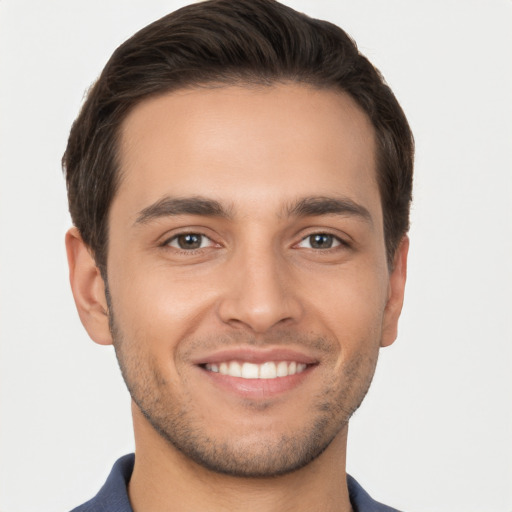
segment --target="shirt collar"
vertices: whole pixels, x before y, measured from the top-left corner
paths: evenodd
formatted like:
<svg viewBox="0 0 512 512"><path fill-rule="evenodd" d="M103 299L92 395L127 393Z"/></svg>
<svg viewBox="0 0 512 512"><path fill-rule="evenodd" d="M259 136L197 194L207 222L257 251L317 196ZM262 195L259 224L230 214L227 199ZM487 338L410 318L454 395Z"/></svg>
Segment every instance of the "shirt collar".
<svg viewBox="0 0 512 512"><path fill-rule="evenodd" d="M133 512L128 497L127 488L133 469L135 458L134 454L130 454L122 457L115 463L107 480L96 496L90 501L71 512ZM351 504L355 512L398 512L397 510L379 503L372 499L369 495L358 483L353 477L347 474L347 482Z"/></svg>

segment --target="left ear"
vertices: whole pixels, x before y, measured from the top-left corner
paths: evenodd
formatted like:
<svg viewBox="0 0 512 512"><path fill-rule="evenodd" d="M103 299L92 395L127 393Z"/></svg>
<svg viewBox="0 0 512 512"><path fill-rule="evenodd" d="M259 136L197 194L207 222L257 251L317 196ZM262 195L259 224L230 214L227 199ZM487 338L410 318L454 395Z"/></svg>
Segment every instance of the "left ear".
<svg viewBox="0 0 512 512"><path fill-rule="evenodd" d="M407 260L409 245L409 239L406 234L402 239L395 253L393 264L393 268L390 274L389 285L388 298L384 313L381 343L381 347L385 347L390 345L396 340L398 329L398 321L402 310L407 272Z"/></svg>

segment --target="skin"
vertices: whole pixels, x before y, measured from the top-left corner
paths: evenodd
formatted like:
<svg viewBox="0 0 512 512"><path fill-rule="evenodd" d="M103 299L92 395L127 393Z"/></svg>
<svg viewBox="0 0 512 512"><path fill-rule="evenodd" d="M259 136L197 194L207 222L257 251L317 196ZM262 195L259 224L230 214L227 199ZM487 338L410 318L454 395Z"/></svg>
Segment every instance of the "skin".
<svg viewBox="0 0 512 512"><path fill-rule="evenodd" d="M144 101L129 114L123 125L120 153L122 181L110 211L107 272L110 302L105 299L105 286L90 252L73 227L66 237L72 287L80 317L91 338L99 344L114 344L132 399L137 459L128 492L135 512L187 510L299 511L304 510L351 511L346 484L345 462L348 419L364 397L373 376L379 348L394 342L404 294L408 241L405 236L396 253L392 270L387 265L380 197L376 181L374 131L364 112L344 93L291 84L268 87L228 87L180 91ZM198 364L225 349L259 355L282 349L299 354L311 362L300 380L278 393L259 382L248 396L232 385L221 386L217 377ZM200 249L180 249L178 234L203 234ZM216 211L199 210L197 198L215 203ZM312 245L314 235L327 235L322 246Z"/></svg>

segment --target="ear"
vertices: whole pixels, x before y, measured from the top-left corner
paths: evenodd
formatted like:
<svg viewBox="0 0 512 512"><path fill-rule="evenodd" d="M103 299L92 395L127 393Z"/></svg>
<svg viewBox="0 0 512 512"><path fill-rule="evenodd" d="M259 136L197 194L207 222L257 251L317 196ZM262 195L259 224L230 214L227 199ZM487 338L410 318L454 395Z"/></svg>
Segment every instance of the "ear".
<svg viewBox="0 0 512 512"><path fill-rule="evenodd" d="M398 330L398 321L402 310L407 272L407 260L409 245L409 238L404 235L395 253L393 268L390 274L389 285L388 298L384 313L381 346L384 347L391 345L396 339Z"/></svg>
<svg viewBox="0 0 512 512"><path fill-rule="evenodd" d="M92 340L99 344L106 345L112 344L112 339L109 327L108 308L105 293L105 284L88 246L83 241L77 228L73 227L66 234L65 238L69 270L69 275L72 291L79 316L82 323Z"/></svg>

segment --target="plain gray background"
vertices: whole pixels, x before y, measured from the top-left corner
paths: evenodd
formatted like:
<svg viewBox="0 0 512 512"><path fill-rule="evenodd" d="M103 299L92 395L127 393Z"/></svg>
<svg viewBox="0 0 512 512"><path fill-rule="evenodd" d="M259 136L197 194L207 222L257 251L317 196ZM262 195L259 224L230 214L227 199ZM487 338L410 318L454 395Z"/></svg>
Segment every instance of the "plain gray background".
<svg viewBox="0 0 512 512"><path fill-rule="evenodd" d="M512 271L512 180L510 143L512 139L512 3L508 0L287 0L293 8L337 23L356 39L361 50L380 68L407 113L417 141L416 187L412 219L409 279L399 338L393 346L383 350L372 390L351 422L347 468L375 498L398 508L414 512L512 512ZM66 511L96 494L116 457L133 450L128 394L124 388L111 347L99 347L89 340L78 319L68 285L63 236L70 224L60 163L69 129L86 91L116 46L144 25L182 5L184 1L60 0L0 0L0 512Z"/></svg>

